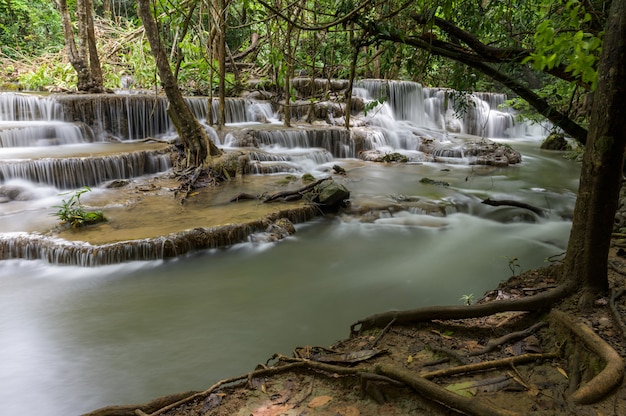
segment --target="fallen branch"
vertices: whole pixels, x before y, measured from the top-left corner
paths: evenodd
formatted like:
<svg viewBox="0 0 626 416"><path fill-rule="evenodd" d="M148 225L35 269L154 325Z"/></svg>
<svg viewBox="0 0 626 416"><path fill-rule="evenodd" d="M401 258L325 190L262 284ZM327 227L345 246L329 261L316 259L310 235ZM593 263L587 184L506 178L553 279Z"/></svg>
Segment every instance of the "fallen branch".
<svg viewBox="0 0 626 416"><path fill-rule="evenodd" d="M556 310L552 310L550 314L550 318L556 325L563 326L570 330L573 334L580 338L587 347L601 358L606 363L605 368L592 379L584 385L579 387L570 397L573 402L579 404L589 404L597 402L606 396L609 392L618 387L624 377L625 367L624 361L616 351L587 326L581 323L575 322L570 316L563 312Z"/></svg>
<svg viewBox="0 0 626 416"><path fill-rule="evenodd" d="M534 295L513 300L503 300L465 306L449 306L427 307L401 311L391 311L369 316L351 325L351 336L356 336L359 332L375 328L382 328L395 319L395 325L405 325L411 323L439 320L464 319L481 317L509 311L535 311L552 307L553 303L565 297L573 290L569 284L563 284L552 290Z"/></svg>

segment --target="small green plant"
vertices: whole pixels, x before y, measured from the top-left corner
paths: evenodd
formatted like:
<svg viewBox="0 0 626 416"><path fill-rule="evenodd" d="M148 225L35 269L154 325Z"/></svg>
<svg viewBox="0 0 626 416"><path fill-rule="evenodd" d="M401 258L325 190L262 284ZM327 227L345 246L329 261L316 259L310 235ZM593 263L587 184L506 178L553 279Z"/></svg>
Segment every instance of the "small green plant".
<svg viewBox="0 0 626 416"><path fill-rule="evenodd" d="M372 110L376 108L379 104L381 105L385 103L388 99L385 97L381 97L381 98L369 102L365 104L363 111L365 116L367 116L367 113Z"/></svg>
<svg viewBox="0 0 626 416"><path fill-rule="evenodd" d="M92 191L89 187L85 186L79 190L72 193L68 200L62 200L62 204L54 207L59 209L53 215L61 220L61 224L69 224L72 228L76 228L91 224L93 224L106 221L106 219L101 211L86 211L81 203L80 198L84 193ZM68 193L60 195L68 195Z"/></svg>
<svg viewBox="0 0 626 416"><path fill-rule="evenodd" d="M518 262L518 258L516 257L504 256L508 261L508 266L512 273L512 276L516 276L516 270L519 271L521 270L521 266Z"/></svg>
<svg viewBox="0 0 626 416"><path fill-rule="evenodd" d="M473 293L471 294L465 294L460 297L459 301L462 301L464 305L469 306L473 303L474 299L474 297Z"/></svg>

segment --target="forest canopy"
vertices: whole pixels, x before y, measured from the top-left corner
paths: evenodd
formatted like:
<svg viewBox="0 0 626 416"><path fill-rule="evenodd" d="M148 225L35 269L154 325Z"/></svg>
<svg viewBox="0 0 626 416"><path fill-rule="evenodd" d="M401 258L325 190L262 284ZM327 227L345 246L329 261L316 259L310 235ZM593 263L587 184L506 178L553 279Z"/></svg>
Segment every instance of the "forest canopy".
<svg viewBox="0 0 626 416"><path fill-rule="evenodd" d="M208 95L218 88L218 18L224 15L226 52L226 86L228 94L235 95L250 78L282 89L294 75L328 78L349 78L352 69L355 77L411 80L430 86L448 87L461 91L503 91L524 99L511 102L520 110L529 109L524 91L546 101L547 112L559 111L585 128L589 93L595 89L598 63L609 1L592 0L458 1L355 1L300 0L287 3L277 0L230 2L198 0L158 0L151 3L156 16L162 41L181 90L188 95ZM76 88L76 77L63 52L63 33L58 8L48 1L0 0L0 12L5 18L0 22L1 56L0 87L32 90ZM134 87L151 89L160 82L134 1L95 0L93 4L95 33L106 88L119 88L123 76L132 76ZM69 12L76 13L76 1L68 1Z"/></svg>

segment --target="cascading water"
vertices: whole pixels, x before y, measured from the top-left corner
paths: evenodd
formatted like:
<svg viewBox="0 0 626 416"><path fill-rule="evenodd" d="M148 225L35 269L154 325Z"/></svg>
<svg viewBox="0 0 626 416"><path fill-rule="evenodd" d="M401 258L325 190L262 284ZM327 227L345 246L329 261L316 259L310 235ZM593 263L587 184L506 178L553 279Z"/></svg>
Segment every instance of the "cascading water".
<svg viewBox="0 0 626 416"><path fill-rule="evenodd" d="M444 90L423 90L420 102L418 84L399 83L388 102L357 118L349 133L343 128L314 125L281 129L267 103L236 99L237 117L220 146L234 152L246 147L261 172L313 173L318 177L331 175L335 164L345 169L345 175L332 175L351 191L350 213L298 225L298 233L278 243L248 242L249 232L262 232L268 224L253 222L231 227L224 224L216 234L202 224L206 204L221 206L215 217L229 224L240 208L228 198L257 180L253 193L275 192L286 175L246 176L193 196L185 205L155 197L158 181L134 189L137 198L128 207L116 190L97 186L108 175L94 174L94 197L85 202L103 207L111 219L105 228L89 231L110 242L103 244L76 243L45 234L56 225L50 207L59 203L63 181L38 179L14 170L68 159L61 172L80 172L72 163L103 163L102 172L120 170L112 176L141 175L140 161L124 156L145 135L167 136L172 133L162 105L133 96L133 111L117 105L127 99L98 104L103 117L118 118L126 127L104 133L96 125L84 119L80 129L97 131L80 144L43 146L36 138L25 140L31 147L0 147L0 172L11 171L11 179L0 179L0 257L13 259L0 261L0 400L7 415L28 412L49 416L79 414L106 405L143 402L178 391L202 390L220 379L247 372L276 352L287 354L299 345L326 345L347 335L350 323L371 313L436 304L456 304L461 295L473 293L477 297L509 275L508 258L517 257L523 270L543 266L545 258L565 251L578 180L578 165L556 154L539 151L535 132L516 124L508 137L496 139L522 151L523 163L506 167L470 165L464 149L454 152L462 138L445 127ZM70 99L46 98L44 110L38 96L8 97L2 114L15 113L16 101L28 114L55 114L48 119L11 116L27 123L73 124L66 117ZM371 163L358 159L361 153L377 149L410 153L414 163ZM146 234L164 225L194 224L181 234L173 231L129 242L117 236L129 229ZM493 207L480 203L485 198L525 201L546 211L543 216L517 207ZM142 151L162 157L165 145L143 144ZM368 94L383 83L359 84L362 95ZM293 212L292 221L311 220L314 209L303 217ZM129 219L118 214L118 206L138 215ZM477 95L492 111L497 104ZM425 154L435 154L445 163L437 163ZM251 202L259 212L268 204ZM193 98L200 108L206 104L206 99ZM102 142L110 135L122 143ZM264 164L284 164L273 171ZM9 145L22 143L20 138L10 138ZM459 131L469 128L459 119ZM65 234L82 236L83 230Z"/></svg>

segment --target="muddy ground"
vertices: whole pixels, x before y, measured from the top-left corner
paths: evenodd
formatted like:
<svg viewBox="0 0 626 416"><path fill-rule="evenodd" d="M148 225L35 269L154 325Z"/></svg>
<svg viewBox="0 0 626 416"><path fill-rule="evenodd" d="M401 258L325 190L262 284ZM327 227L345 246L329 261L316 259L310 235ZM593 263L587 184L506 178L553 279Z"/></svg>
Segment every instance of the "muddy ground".
<svg viewBox="0 0 626 416"><path fill-rule="evenodd" d="M89 415L248 416L275 416L442 415L465 414L448 406L459 398L462 406L473 406L467 414L489 415L626 415L626 390L621 383L603 399L593 404L575 404L571 396L605 367L605 363L545 311L531 312L505 312L482 318L421 323L401 326L393 323L383 328L360 332L355 327L350 338L329 346L301 346L290 357L280 356L271 357L246 374L216 383L203 392L188 392L158 399L147 404L114 406L97 410ZM574 320L592 329L622 357L626 356L626 344L620 321L611 310L611 298L597 299L593 312L581 315L573 297L556 304L554 308L569 313ZM477 302L484 303L496 299L513 299L537 294L556 287L557 264L547 268L512 277ZM614 244L610 258L610 282L614 291L625 287L626 259L623 250ZM621 316L626 313L626 295L615 299L614 309ZM411 385L410 376L420 375L427 385ZM432 394L428 390L433 384L436 390Z"/></svg>

